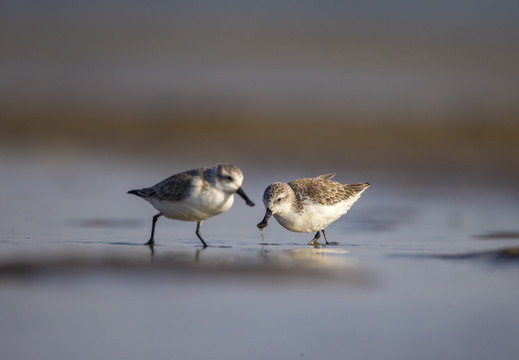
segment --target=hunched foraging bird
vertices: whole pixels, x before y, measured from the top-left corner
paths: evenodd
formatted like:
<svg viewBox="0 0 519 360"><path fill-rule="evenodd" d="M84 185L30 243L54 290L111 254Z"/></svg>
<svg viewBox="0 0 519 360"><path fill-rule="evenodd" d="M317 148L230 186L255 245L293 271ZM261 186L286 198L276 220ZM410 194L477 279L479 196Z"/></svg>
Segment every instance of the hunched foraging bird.
<svg viewBox="0 0 519 360"><path fill-rule="evenodd" d="M255 206L253 202L249 199L241 187L243 180L243 172L237 167L230 164L218 164L211 168L199 168L175 174L151 187L128 191L129 194L134 194L148 201L159 213L153 217L152 223L151 236L146 245L154 246L154 237L155 225L159 217L163 215L167 218L177 220L197 222L196 233L204 248L208 246L200 234L201 225L204 220L227 211L233 204L235 194L240 195L249 206Z"/></svg>
<svg viewBox="0 0 519 360"><path fill-rule="evenodd" d="M331 173L312 178L307 178L295 180L288 183L278 182L269 185L264 192L263 200L266 210L264 218L257 226L260 230L260 234L263 238L262 230L268 225L269 218L273 215L281 226L291 231L306 233L316 232L314 237L307 245L319 245L318 240L322 231L326 244L330 244L324 230L330 224L338 219L348 211L370 185L368 182L356 184L344 184L331 180L336 174Z"/></svg>

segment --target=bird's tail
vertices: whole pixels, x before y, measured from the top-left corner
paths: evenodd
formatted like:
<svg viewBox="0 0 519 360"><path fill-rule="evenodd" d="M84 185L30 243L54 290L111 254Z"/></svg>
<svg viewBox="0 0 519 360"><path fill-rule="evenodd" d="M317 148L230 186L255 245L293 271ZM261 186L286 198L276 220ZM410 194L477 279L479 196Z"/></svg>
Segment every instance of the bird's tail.
<svg viewBox="0 0 519 360"><path fill-rule="evenodd" d="M147 193L146 189L135 189L137 190L132 190L128 191L128 194L133 194L140 197L147 197Z"/></svg>
<svg viewBox="0 0 519 360"><path fill-rule="evenodd" d="M360 196L370 185L370 183L366 182L362 183L354 184L345 184L344 186L344 190L348 193L350 197Z"/></svg>

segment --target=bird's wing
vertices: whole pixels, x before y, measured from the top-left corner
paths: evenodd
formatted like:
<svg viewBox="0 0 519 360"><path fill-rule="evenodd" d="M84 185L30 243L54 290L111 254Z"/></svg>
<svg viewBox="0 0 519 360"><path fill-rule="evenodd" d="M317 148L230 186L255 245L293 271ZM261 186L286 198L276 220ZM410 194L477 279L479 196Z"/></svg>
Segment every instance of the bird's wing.
<svg viewBox="0 0 519 360"><path fill-rule="evenodd" d="M289 185L294 191L298 200L302 202L318 203L324 205L333 205L351 198L365 190L370 185L367 183L349 185L344 184L318 177L313 179L301 179L290 182Z"/></svg>
<svg viewBox="0 0 519 360"><path fill-rule="evenodd" d="M336 173L328 173L330 174L325 174L317 176L317 178L323 179L327 179L330 180L334 177L335 177Z"/></svg>
<svg viewBox="0 0 519 360"><path fill-rule="evenodd" d="M195 169L173 175L168 178L149 188L143 189L146 193L146 197L159 199L166 201L180 201L189 195L194 183L193 179L196 177L203 177L204 173L206 169Z"/></svg>

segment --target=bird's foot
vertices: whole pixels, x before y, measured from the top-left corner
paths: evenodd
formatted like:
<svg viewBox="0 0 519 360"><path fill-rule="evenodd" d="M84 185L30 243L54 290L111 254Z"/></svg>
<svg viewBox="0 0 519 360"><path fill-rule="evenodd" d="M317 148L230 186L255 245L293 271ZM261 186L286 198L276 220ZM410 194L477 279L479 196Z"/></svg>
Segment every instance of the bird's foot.
<svg viewBox="0 0 519 360"><path fill-rule="evenodd" d="M317 246L322 245L324 245L320 243L319 244L318 239L315 238L311 240L307 245Z"/></svg>

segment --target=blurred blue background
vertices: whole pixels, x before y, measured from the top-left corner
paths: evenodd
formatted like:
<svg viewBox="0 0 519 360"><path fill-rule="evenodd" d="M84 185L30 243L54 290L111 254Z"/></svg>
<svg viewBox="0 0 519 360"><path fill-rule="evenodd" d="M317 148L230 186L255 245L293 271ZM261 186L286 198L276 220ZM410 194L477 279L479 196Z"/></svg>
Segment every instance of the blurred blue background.
<svg viewBox="0 0 519 360"><path fill-rule="evenodd" d="M92 110L133 111L152 112L158 111L179 112L210 111L219 114L241 114L240 120L273 117L280 119L305 117L309 119L388 120L402 119L425 120L509 120L519 112L519 3L512 1L330 1L160 1L68 1L62 0L44 1L3 1L0 6L2 56L0 62L0 105L11 110L46 109L78 107Z"/></svg>
<svg viewBox="0 0 519 360"><path fill-rule="evenodd" d="M0 6L0 40L2 51L0 62L0 106L4 145L26 149L54 148L69 151L138 154L149 159L192 156L195 163L210 164L221 160L263 163L267 156L272 161L295 166L322 161L327 169L343 166L423 173L443 174L473 171L473 178L487 174L516 181L519 167L513 153L519 137L519 3L515 1L316 1L120 1L3 1Z"/></svg>

